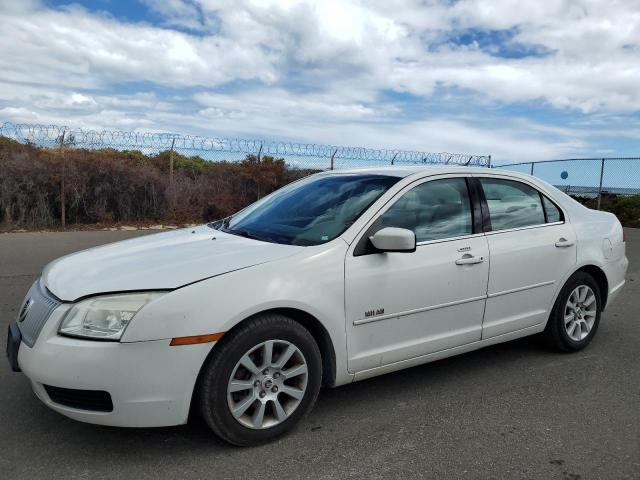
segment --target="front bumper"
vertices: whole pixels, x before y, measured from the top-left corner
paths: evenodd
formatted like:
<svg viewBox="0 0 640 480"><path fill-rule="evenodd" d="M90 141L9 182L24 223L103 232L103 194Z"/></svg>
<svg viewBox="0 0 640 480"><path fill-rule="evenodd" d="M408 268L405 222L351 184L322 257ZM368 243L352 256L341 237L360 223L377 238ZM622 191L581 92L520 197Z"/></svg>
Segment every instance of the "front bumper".
<svg viewBox="0 0 640 480"><path fill-rule="evenodd" d="M22 338L21 333L18 327L16 322L12 322L9 326L7 334L6 351L6 355L10 366L13 372L20 372L18 361L18 353L20 346L22 342Z"/></svg>
<svg viewBox="0 0 640 480"><path fill-rule="evenodd" d="M18 365L31 382L35 393L48 407L75 420L104 425L130 427L149 427L179 425L187 422L192 395L200 369L212 347L213 343L181 346L169 346L170 339L127 343L93 341L57 336L58 325L67 308L63 306L53 312L32 348L22 342L18 352ZM61 405L53 401L47 393L44 385L68 389L105 391L110 394L113 404L113 410L108 412L84 410Z"/></svg>

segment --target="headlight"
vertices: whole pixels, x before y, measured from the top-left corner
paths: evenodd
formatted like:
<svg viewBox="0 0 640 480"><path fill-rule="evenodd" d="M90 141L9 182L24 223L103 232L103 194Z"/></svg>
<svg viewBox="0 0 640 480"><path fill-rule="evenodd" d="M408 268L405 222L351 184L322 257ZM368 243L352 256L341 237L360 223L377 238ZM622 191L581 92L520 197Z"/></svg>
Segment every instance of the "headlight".
<svg viewBox="0 0 640 480"><path fill-rule="evenodd" d="M145 305L164 294L160 292L125 294L95 297L84 300L73 306L64 317L59 329L60 334L78 337L107 340L119 340L127 326L139 310Z"/></svg>

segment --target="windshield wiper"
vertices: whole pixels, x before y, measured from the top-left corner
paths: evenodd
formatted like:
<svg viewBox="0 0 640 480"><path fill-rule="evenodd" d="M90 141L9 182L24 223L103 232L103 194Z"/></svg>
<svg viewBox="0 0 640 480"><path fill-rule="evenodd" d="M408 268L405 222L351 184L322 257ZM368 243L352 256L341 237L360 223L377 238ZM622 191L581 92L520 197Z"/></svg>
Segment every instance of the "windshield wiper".
<svg viewBox="0 0 640 480"><path fill-rule="evenodd" d="M230 229L226 228L223 230L227 233L228 233L247 238L256 240L265 241L267 241L262 238L263 237L257 236L247 230L243 229Z"/></svg>

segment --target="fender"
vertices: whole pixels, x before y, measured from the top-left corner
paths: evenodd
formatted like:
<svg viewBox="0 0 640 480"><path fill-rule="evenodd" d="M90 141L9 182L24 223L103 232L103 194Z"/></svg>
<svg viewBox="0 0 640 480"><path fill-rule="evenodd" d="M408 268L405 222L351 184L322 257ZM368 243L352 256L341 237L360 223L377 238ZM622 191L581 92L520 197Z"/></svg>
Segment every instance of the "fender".
<svg viewBox="0 0 640 480"><path fill-rule="evenodd" d="M347 366L344 303L344 259L348 245L338 237L335 241L315 247L306 247L301 253L276 261L258 265L204 280L170 292L149 304L138 313L123 335L122 342L134 342L202 335L227 332L246 319L262 311L287 308L303 311L317 319L325 328L331 340L336 358L336 384L349 383L352 377L343 367Z"/></svg>

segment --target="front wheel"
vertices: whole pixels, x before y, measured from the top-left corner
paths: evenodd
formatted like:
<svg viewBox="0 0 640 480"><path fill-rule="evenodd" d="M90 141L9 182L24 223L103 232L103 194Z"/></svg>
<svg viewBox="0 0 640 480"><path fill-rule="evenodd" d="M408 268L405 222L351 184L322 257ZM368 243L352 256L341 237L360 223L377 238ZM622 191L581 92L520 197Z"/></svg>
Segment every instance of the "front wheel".
<svg viewBox="0 0 640 480"><path fill-rule="evenodd" d="M311 334L302 326L288 317L277 314L269 314L251 319L224 338L214 349L201 374L199 390L199 407L204 420L217 435L230 443L241 446L260 444L270 440L292 428L313 407L320 388L322 373L322 364L319 349Z"/></svg>
<svg viewBox="0 0 640 480"><path fill-rule="evenodd" d="M592 276L584 272L576 272L565 284L556 301L545 330L545 335L549 343L558 350L572 352L580 350L587 346L595 335L599 324L602 306L599 286Z"/></svg>

